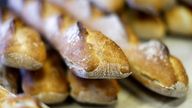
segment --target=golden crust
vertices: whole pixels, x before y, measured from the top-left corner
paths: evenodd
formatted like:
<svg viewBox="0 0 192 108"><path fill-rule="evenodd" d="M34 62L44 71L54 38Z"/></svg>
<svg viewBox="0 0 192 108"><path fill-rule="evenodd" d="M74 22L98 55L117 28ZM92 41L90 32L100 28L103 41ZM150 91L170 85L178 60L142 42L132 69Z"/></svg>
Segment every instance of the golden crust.
<svg viewBox="0 0 192 108"><path fill-rule="evenodd" d="M31 70L36 70L42 67L44 61L46 57L45 48L44 44L41 39L38 33L31 28L25 25L20 21L12 16L12 17L5 18L1 27L1 32L3 35L3 42L0 49L1 49L1 59L3 63L9 66L17 68L23 68Z"/></svg>
<svg viewBox="0 0 192 108"><path fill-rule="evenodd" d="M176 78L179 82L183 83L187 88L188 85L188 81L189 83L188 78L188 77L185 70L183 65L181 61L177 58L171 55L169 59L170 59L171 64L174 69Z"/></svg>
<svg viewBox="0 0 192 108"><path fill-rule="evenodd" d="M14 67L19 68L23 68L27 69L34 70L41 68L46 57L45 48L45 47L43 43L40 39L36 32L31 30L29 29L31 28L18 28L17 32L15 33L15 37L14 37L9 41L2 58L5 64Z"/></svg>
<svg viewBox="0 0 192 108"><path fill-rule="evenodd" d="M136 9L146 12L151 12L153 14L157 14L159 12L168 8L170 8L177 2L174 0L127 0L128 5L133 8Z"/></svg>
<svg viewBox="0 0 192 108"><path fill-rule="evenodd" d="M37 71L23 71L23 76L22 87L24 91L24 93L33 96L38 97L41 101L46 103L48 104L52 104L61 102L65 100L68 94L68 86L64 73L65 68L62 68L62 64L60 63L60 59L57 54L51 54L47 60L46 60L44 65L43 68Z"/></svg>
<svg viewBox="0 0 192 108"><path fill-rule="evenodd" d="M77 23L77 24L73 26L74 27L65 32L68 33L72 33L70 34L78 33L80 33L76 35L81 37L75 37L70 39L74 42L71 42L70 42L64 45L66 49L66 46L72 44L73 46L67 51L65 51L67 55L64 55L68 64L72 69L76 71L75 73L79 76L85 78L94 78L92 79L101 78L122 78L126 77L130 74L129 71L128 61L122 50L112 41L106 37L101 33L100 32L92 31L83 27L81 24ZM76 48L80 46L82 46L81 47L80 51ZM75 63L79 63L77 64L71 64L71 62ZM76 39L80 38L80 40L75 41L77 40ZM79 65L82 67L77 67L77 65ZM75 42L79 42L77 43L73 43ZM83 69L80 68L83 67ZM75 61L70 61L73 60Z"/></svg>
<svg viewBox="0 0 192 108"><path fill-rule="evenodd" d="M182 6L175 6L175 7L165 13L165 17L167 25L168 30L171 34L175 34L187 36L191 36L192 32L192 11L186 7Z"/></svg>
<svg viewBox="0 0 192 108"><path fill-rule="evenodd" d="M101 80L83 79L79 78L72 74L73 73L72 69L71 71L68 71L68 79L70 84L71 90L70 95L77 101L81 103L87 103L92 104L105 105L114 104L116 102L117 98L117 94L119 90L118 84L117 84L116 80Z"/></svg>
<svg viewBox="0 0 192 108"><path fill-rule="evenodd" d="M158 93L166 96L175 97L182 97L186 95L188 88L188 79L185 71L182 64L180 63L178 59L170 55L167 48L162 44L156 41L151 41L151 42L139 45L140 46L130 48L126 53L129 58L130 65L133 77L135 78L145 86L150 89Z"/></svg>

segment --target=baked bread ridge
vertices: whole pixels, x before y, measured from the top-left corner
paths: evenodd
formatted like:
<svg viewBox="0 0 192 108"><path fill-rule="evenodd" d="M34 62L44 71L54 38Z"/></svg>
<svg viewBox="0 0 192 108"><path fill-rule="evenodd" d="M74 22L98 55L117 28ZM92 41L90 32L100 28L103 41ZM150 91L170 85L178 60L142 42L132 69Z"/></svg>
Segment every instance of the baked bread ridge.
<svg viewBox="0 0 192 108"><path fill-rule="evenodd" d="M119 90L118 84L117 84L116 80L98 79L100 80L90 79L83 79L78 77L73 74L72 70L69 70L68 73L68 78L71 90L70 95L73 99L77 101L77 102L90 104L103 105L110 105L116 103L117 99L117 94Z"/></svg>
<svg viewBox="0 0 192 108"><path fill-rule="evenodd" d="M65 21L65 16L62 11L58 10L55 6L45 1L43 5L38 5L38 1L30 1L26 3L26 2L21 1L19 2L23 2L22 11L18 11L21 9L17 9L17 7L13 2L12 0L9 0L9 5L11 9L15 10L17 14L23 18L28 24L33 26L34 27L38 26L36 24L36 26L29 21L28 20L30 19L28 14L30 14L29 9L25 9L30 7L30 9L35 8L36 11L34 11L35 15L38 15L35 22L45 22L41 24L42 29L41 29L45 35L45 38L47 38L59 52L62 56L68 63L69 67L78 68L77 70L81 69L82 71L83 72L87 74L87 76L81 76L84 74L80 74L79 76L89 78L98 78L102 76L102 80L104 78L110 79L111 78L119 79L127 77L130 73L129 71L129 67L127 58L123 52L113 41L108 38L107 38L102 34L98 32L94 32L90 29L86 27L81 26L81 24L77 23L74 21L66 27L63 21ZM113 74L108 74L109 70L113 70ZM96 40L102 41L98 44ZM50 29L53 25L55 29ZM109 69L109 65L111 67L112 65L112 69ZM37 6L39 10L37 12ZM105 70L101 69L106 69L106 72ZM115 57L118 56L118 58ZM45 16L43 17L40 16ZM59 16L64 16L62 17ZM64 24L62 25L59 24ZM74 42L72 43L69 42Z"/></svg>
<svg viewBox="0 0 192 108"><path fill-rule="evenodd" d="M44 61L46 57L45 48L44 44L40 37L40 36L36 31L29 27L25 25L17 18L7 11L3 11L2 14L1 18L2 22L2 26L0 27L1 35L2 35L1 38L2 41L0 50L1 56L0 56L2 63L11 67L19 68L23 68L31 70L36 70L42 67ZM38 50L38 52L33 51L35 50Z"/></svg>
<svg viewBox="0 0 192 108"><path fill-rule="evenodd" d="M43 68L37 71L33 71L21 70L22 76L22 88L25 94L38 98L41 101L47 104L54 104L63 102L68 96L68 84L64 72L65 70L62 64L58 54L53 51L49 51L48 54L49 52L48 58L47 58L43 67Z"/></svg>
<svg viewBox="0 0 192 108"><path fill-rule="evenodd" d="M129 59L130 67L132 72L133 77L146 87L159 94L171 97L177 97L177 98L181 97L186 96L188 89L188 78L184 68L182 64L177 58L170 55L168 50L165 45L162 44L157 41L149 41L151 42L142 44L134 48L134 50L130 49L131 50L127 52L128 56L133 58L134 56L133 55L135 54L129 54L130 52L136 52L135 55L137 56L137 60L131 59ZM138 53L140 56L143 52L143 57L139 56L138 57ZM147 66L151 67L147 69ZM135 61L137 61L138 59L139 63ZM138 50L139 50L141 51L137 52ZM143 67L141 66L139 65L143 65ZM135 51L135 48L137 51Z"/></svg>

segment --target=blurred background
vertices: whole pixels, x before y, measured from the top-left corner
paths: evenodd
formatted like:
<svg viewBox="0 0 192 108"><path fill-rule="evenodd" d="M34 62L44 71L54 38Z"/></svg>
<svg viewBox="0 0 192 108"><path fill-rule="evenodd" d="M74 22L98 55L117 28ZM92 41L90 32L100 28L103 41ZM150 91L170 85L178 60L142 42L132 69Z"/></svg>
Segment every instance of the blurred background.
<svg viewBox="0 0 192 108"><path fill-rule="evenodd" d="M120 81L122 86L121 92L119 94L118 99L118 103L114 106L109 106L109 108L113 107L116 108L189 108L192 104L192 92L191 88L192 84L191 82L192 74L192 0L43 0L48 1L53 4L57 7L63 10L77 20L83 23L89 27L97 30L107 35L123 35L129 39L129 40L145 42L153 39L161 41L167 45L171 53L180 59L183 63L185 67L186 71L189 76L189 91L187 97L176 99L164 97L151 92L147 89L138 83L133 80L129 80L125 79ZM0 6L5 8L6 7L13 11L16 15L23 5L21 0L0 0ZM89 108L93 106L88 106L80 105L76 103L72 102L68 103L60 104L62 105L51 106L54 108L80 108L85 107ZM39 11L37 6L36 8L34 4L34 7L28 8L32 14L35 16L30 16L34 23L38 23L38 18L34 12ZM99 20L106 17L106 20Z"/></svg>

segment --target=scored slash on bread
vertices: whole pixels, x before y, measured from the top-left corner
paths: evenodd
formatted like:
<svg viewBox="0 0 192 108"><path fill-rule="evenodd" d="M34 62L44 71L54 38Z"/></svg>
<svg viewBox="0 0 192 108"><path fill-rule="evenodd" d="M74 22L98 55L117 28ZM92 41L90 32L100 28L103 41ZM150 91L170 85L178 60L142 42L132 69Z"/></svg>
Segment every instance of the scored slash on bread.
<svg viewBox="0 0 192 108"><path fill-rule="evenodd" d="M72 20L72 23L67 23L67 26L64 21L67 16L65 16L64 12L60 10L56 7L50 4L45 1L40 3L39 1L19 1L24 3L19 7L23 9L18 9L16 4L11 0L9 0L9 6L15 13L23 18L27 23L43 33L45 37L59 52L65 60L70 68L74 69L76 75L85 78L89 78L94 79L98 78L102 79L105 78L109 79L110 78L119 79L124 78L130 75L128 61L122 50L111 40L103 35L102 33L89 29L86 27L82 26L82 24L78 23L74 20ZM28 16L32 16L28 10L38 7L39 10L34 9L33 13L36 13L36 18L30 17ZM41 22L41 27L37 27L37 23ZM33 20L34 23L28 20Z"/></svg>
<svg viewBox="0 0 192 108"><path fill-rule="evenodd" d="M68 84L65 75L65 70L63 67L63 65L61 59L58 54L54 51L50 51L52 50L48 51L49 54L42 69L35 71L33 71L21 70L22 76L22 87L25 94L36 97L37 98L41 101L47 104L55 104L63 102L68 96Z"/></svg>
<svg viewBox="0 0 192 108"><path fill-rule="evenodd" d="M73 74L72 70L69 70L68 73L68 79L70 86L71 89L70 94L72 98L78 102L83 103L99 105L110 105L116 103L117 99L117 95L119 90L119 86L116 80L102 79L83 79L78 77Z"/></svg>
<svg viewBox="0 0 192 108"><path fill-rule="evenodd" d="M39 34L36 31L29 27L25 25L18 19L14 17L11 13L7 11L3 11L0 19L3 21L1 21L0 34L1 35L0 38L1 42L0 47L1 45L0 52L0 58L2 63L9 66L17 68L23 68L31 70L36 70L42 67L44 61L46 57L45 48L44 44L40 38Z"/></svg>

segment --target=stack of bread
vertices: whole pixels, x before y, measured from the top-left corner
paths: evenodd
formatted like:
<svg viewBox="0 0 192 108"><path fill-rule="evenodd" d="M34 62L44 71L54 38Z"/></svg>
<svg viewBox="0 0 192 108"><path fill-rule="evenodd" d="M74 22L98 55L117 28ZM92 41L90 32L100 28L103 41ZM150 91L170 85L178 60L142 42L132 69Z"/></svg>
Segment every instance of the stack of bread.
<svg viewBox="0 0 192 108"><path fill-rule="evenodd" d="M157 40L150 40L144 43L140 42L139 37L146 39L156 38L157 39L164 37L167 31L172 34L187 35L191 35L192 30L192 18L190 9L182 5L177 4L175 0L84 0L16 0L7 0L6 8L1 8L0 15L0 78L1 84L0 91L1 97L0 108L49 108L45 104L49 105L62 103L66 100L68 96L72 97L76 102L97 105L112 105L116 103L118 98L118 94L121 87L118 83L118 79L123 79L131 76L140 82L144 86L152 91L165 96L179 98L186 96L188 89L188 77L181 61L176 57L169 53L169 48L164 44Z"/></svg>

